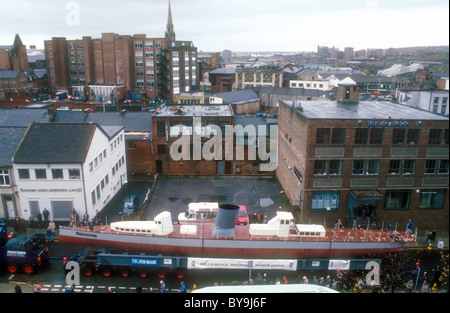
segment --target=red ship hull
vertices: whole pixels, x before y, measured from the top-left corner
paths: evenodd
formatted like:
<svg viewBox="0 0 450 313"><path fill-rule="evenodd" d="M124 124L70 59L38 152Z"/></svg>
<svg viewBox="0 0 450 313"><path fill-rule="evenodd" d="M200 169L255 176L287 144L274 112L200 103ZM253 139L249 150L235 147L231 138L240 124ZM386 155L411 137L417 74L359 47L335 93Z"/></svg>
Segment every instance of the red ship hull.
<svg viewBox="0 0 450 313"><path fill-rule="evenodd" d="M251 236L244 236L249 226L236 226L236 235L232 238L218 238L206 235L212 225L203 225L201 236L180 235L177 231L179 225L174 225L175 233L164 237L117 233L106 227L89 230L85 228L60 228L59 241L67 243L110 248L126 249L171 255L203 257L274 258L300 259L305 258L323 258L365 255L367 254L405 251L404 242L415 240L412 236L408 238L402 236L401 241L392 239L389 232L352 230L353 234L349 235L348 230L329 230L330 235L325 238L286 238Z"/></svg>

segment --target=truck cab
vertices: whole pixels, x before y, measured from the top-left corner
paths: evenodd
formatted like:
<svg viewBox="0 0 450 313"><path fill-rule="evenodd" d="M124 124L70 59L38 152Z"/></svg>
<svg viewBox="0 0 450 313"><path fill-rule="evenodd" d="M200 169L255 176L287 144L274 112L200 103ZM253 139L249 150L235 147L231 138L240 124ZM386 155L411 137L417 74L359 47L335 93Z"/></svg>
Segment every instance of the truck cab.
<svg viewBox="0 0 450 313"><path fill-rule="evenodd" d="M0 220L0 266L5 266L9 272L13 274L17 273L20 269L27 274L33 274L38 269L48 262L49 258L49 247L44 234L35 234L31 237L18 236L14 234L8 234L6 224Z"/></svg>

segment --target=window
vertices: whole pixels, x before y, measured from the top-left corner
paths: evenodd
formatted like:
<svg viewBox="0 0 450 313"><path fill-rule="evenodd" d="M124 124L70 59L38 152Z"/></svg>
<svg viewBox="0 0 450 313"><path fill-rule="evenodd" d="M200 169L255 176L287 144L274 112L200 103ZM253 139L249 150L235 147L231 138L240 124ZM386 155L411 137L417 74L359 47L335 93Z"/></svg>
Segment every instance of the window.
<svg viewBox="0 0 450 313"><path fill-rule="evenodd" d="M436 170L437 160L426 160L425 163L424 174L435 174L436 172Z"/></svg>
<svg viewBox="0 0 450 313"><path fill-rule="evenodd" d="M19 179L30 179L30 176L29 169L19 169L18 172Z"/></svg>
<svg viewBox="0 0 450 313"><path fill-rule="evenodd" d="M449 160L440 160L439 163L438 174L449 174Z"/></svg>
<svg viewBox="0 0 450 313"><path fill-rule="evenodd" d="M166 154L166 145L159 145L157 146L158 154Z"/></svg>
<svg viewBox="0 0 450 313"><path fill-rule="evenodd" d="M9 174L8 170L0 170L0 186L8 186L10 185L10 181Z"/></svg>
<svg viewBox="0 0 450 313"><path fill-rule="evenodd" d="M437 145L441 144L442 129L430 129L429 138L429 144L432 145ZM447 131L447 138L448 136L448 129Z"/></svg>
<svg viewBox="0 0 450 313"><path fill-rule="evenodd" d="M91 193L92 204L95 205L96 201L96 193L94 189Z"/></svg>
<svg viewBox="0 0 450 313"><path fill-rule="evenodd" d="M100 185L101 184L97 185L96 189L97 199L98 200L100 200L101 195L100 192L101 188Z"/></svg>
<svg viewBox="0 0 450 313"><path fill-rule="evenodd" d="M170 124L170 137L178 137L180 134L180 123L177 121L171 121Z"/></svg>
<svg viewBox="0 0 450 313"><path fill-rule="evenodd" d="M407 144L410 145L417 145L419 142L420 133L420 129L409 129L407 133Z"/></svg>
<svg viewBox="0 0 450 313"><path fill-rule="evenodd" d="M345 144L346 133L346 129L344 128L334 128L332 131L332 144L341 145Z"/></svg>
<svg viewBox="0 0 450 313"><path fill-rule="evenodd" d="M353 161L352 170L352 175L363 175L364 173L365 161L363 160L355 160Z"/></svg>
<svg viewBox="0 0 450 313"><path fill-rule="evenodd" d="M317 131L316 140L316 144L329 144L330 133L330 129L328 128L318 128Z"/></svg>
<svg viewBox="0 0 450 313"><path fill-rule="evenodd" d="M382 128L375 128L370 130L370 139L369 144L374 145L378 145L382 144L384 131Z"/></svg>
<svg viewBox="0 0 450 313"><path fill-rule="evenodd" d="M422 209L441 209L444 207L444 203L446 195L446 191L445 189L439 190L422 190L420 193L420 200L419 205L418 207Z"/></svg>
<svg viewBox="0 0 450 313"><path fill-rule="evenodd" d="M303 183L303 176L298 169L294 166L294 172L297 177L301 183L302 181Z"/></svg>
<svg viewBox="0 0 450 313"><path fill-rule="evenodd" d="M56 180L58 179L62 179L64 178L63 175L63 170L61 169L52 169L52 178Z"/></svg>
<svg viewBox="0 0 450 313"><path fill-rule="evenodd" d="M401 171L401 160L390 160L388 171L388 174L391 175L399 175Z"/></svg>
<svg viewBox="0 0 450 313"><path fill-rule="evenodd" d="M406 129L402 129L396 128L393 132L393 142L391 142L395 145L399 145L404 144L406 132Z"/></svg>
<svg viewBox="0 0 450 313"><path fill-rule="evenodd" d="M329 163L329 175L341 175L342 173L342 161L340 160L330 160Z"/></svg>
<svg viewBox="0 0 450 313"><path fill-rule="evenodd" d="M406 175L412 175L414 174L415 164L415 160L404 160L403 163L403 174Z"/></svg>
<svg viewBox="0 0 450 313"><path fill-rule="evenodd" d="M444 129L444 131L442 143L444 145L449 145L449 129Z"/></svg>
<svg viewBox="0 0 450 313"><path fill-rule="evenodd" d="M363 145L367 144L368 140L368 137L369 129L363 128L365 129L361 128L360 129L356 129L355 136L355 144L358 145Z"/></svg>
<svg viewBox="0 0 450 313"><path fill-rule="evenodd" d="M312 210L334 210L338 209L339 201L339 192L314 192L312 196L312 201L311 206Z"/></svg>
<svg viewBox="0 0 450 313"><path fill-rule="evenodd" d="M315 161L314 162L314 175L326 175L327 167L326 169L327 161L323 160L317 160Z"/></svg>
<svg viewBox="0 0 450 313"><path fill-rule="evenodd" d="M36 179L47 179L47 177L46 170L44 169L35 169L35 173Z"/></svg>
<svg viewBox="0 0 450 313"><path fill-rule="evenodd" d="M387 190L386 193L385 208L388 209L408 209L410 200L410 191L408 190Z"/></svg>
<svg viewBox="0 0 450 313"><path fill-rule="evenodd" d="M367 165L366 174L369 175L378 175L379 169L379 160L369 160L367 161Z"/></svg>
<svg viewBox="0 0 450 313"><path fill-rule="evenodd" d="M81 177L80 170L78 169L69 169L69 178L72 179L81 179Z"/></svg>
<svg viewBox="0 0 450 313"><path fill-rule="evenodd" d="M157 124L157 135L160 136L164 136L165 134L165 122L163 121L158 121Z"/></svg>

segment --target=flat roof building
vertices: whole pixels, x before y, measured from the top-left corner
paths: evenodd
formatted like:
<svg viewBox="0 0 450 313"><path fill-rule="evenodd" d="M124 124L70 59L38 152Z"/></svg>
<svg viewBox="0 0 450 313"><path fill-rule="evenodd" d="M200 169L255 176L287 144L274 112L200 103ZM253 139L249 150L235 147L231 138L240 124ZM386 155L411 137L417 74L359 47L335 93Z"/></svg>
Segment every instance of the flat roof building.
<svg viewBox="0 0 450 313"><path fill-rule="evenodd" d="M449 134L448 117L398 104L372 101L355 102L352 94L345 100L346 87L352 92L351 86L340 86L344 95L343 101L280 101L279 112L279 152L277 176L291 203L300 207L299 218L303 221L328 222L345 221L352 226L353 221L363 217L357 207L373 207L370 218L376 217L377 224L399 222L400 227L405 226L409 218L414 219L416 226L441 227L448 227L449 197L448 193L449 173Z"/></svg>

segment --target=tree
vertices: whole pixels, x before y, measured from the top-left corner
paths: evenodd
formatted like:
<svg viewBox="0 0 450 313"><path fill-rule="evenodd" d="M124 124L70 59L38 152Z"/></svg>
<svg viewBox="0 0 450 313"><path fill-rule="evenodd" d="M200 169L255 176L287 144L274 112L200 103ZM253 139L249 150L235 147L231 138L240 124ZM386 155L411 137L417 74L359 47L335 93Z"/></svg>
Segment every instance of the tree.
<svg viewBox="0 0 450 313"><path fill-rule="evenodd" d="M412 278L412 272L416 269L415 265L417 262L416 255L412 255L408 252L398 252L394 253L389 253L385 255L381 258L382 269L380 273L381 287L383 292L391 292L393 293L395 289L404 287Z"/></svg>

